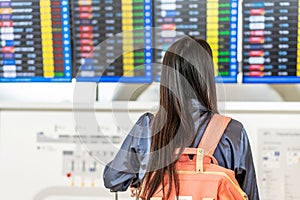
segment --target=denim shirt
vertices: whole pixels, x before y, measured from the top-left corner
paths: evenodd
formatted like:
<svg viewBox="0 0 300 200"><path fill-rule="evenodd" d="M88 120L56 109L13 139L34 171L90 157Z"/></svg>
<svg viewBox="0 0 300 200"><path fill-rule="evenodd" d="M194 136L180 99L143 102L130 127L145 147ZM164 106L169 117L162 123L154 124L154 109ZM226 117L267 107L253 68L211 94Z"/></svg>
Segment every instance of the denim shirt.
<svg viewBox="0 0 300 200"><path fill-rule="evenodd" d="M131 185L140 183L145 175L149 161L151 133L151 124L154 116L150 113L146 113L140 117L124 141L120 149L113 160L105 166L103 177L105 187L115 191L125 191ZM226 129L213 155L221 166L235 171L236 178L240 186L246 193L250 200L258 200L259 198L255 170L250 146L246 131L241 123L233 119L232 119ZM197 147L201 139L205 129L209 121L207 116L210 112L200 105L192 102L191 109L192 115L197 133L193 147Z"/></svg>

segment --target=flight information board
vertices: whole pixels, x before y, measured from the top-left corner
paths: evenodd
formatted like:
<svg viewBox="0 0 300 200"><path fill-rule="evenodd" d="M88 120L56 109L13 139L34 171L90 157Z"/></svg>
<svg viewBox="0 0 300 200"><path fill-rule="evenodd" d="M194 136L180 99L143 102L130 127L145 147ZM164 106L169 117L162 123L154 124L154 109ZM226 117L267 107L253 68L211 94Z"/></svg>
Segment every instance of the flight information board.
<svg viewBox="0 0 300 200"><path fill-rule="evenodd" d="M68 0L2 0L0 3L0 66L0 82L60 82L71 81L72 77L70 30L69 4Z"/></svg>
<svg viewBox="0 0 300 200"><path fill-rule="evenodd" d="M198 37L206 40L211 46L213 50L213 57L217 82L226 82L235 83L237 80L237 72L238 68L237 57L237 38L238 8L238 0L203 0L199 1L195 0L176 0L172 1L168 0L155 0L154 8L155 12L154 17L154 26L160 30L155 32L154 39L154 46L155 48L153 61L157 63L161 63L164 53L167 49L176 39L182 35L188 35ZM159 81L160 77L161 65L156 64L156 69L154 71L154 80ZM174 29L176 33L174 35Z"/></svg>
<svg viewBox="0 0 300 200"><path fill-rule="evenodd" d="M300 46L299 42L300 38L299 32L300 24L299 17L300 9L298 0L281 1L277 0L270 1L260 0L261 1L244 0L243 5L243 77L243 83L293 83L300 82Z"/></svg>
<svg viewBox="0 0 300 200"><path fill-rule="evenodd" d="M152 0L73 0L73 6L72 10L73 20L74 46L75 74L77 81L108 82L146 82L148 83L152 81L152 52L151 48L152 44L152 37L151 33L152 21ZM121 37L119 33L122 33Z"/></svg>

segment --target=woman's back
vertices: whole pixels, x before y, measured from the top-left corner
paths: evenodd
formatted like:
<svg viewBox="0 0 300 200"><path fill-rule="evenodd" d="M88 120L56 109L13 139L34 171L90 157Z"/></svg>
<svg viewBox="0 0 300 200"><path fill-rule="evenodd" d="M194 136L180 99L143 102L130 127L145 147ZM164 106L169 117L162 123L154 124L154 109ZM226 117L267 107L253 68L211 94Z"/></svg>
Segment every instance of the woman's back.
<svg viewBox="0 0 300 200"><path fill-rule="evenodd" d="M151 128L154 115L151 113L146 113L141 116L125 140L122 147L122 151L118 153L113 161L107 165L104 174L104 180L106 187L116 191L125 191L131 184L136 185L140 185L140 183L143 179L146 172L150 151L150 142ZM220 166L230 169L235 171L235 176L241 187L246 193L251 200L259 199L255 170L252 159L252 156L248 138L245 130L240 122L232 119L225 131L215 151L214 155ZM200 141L201 138L208 123L206 116L210 114L204 110L196 110L199 106L195 107L193 122L196 128L201 124L203 124L198 133L195 142L193 146L196 147Z"/></svg>
<svg viewBox="0 0 300 200"><path fill-rule="evenodd" d="M212 51L208 43L204 40L187 37L185 37L172 44L164 56L161 75L160 98L160 106L158 111L155 115L149 114L143 115L138 121L136 125L126 139L122 147L123 151L119 152L113 162L108 165L104 173L104 179L107 187L111 188L119 184L123 190L134 182L134 176L137 182L144 180L148 183L144 189L148 199L153 195L159 185L164 182L164 173L169 174L168 185L175 188L178 193L179 187L175 166L178 158L174 153L178 148L182 149L186 147L194 146L198 144L209 120L214 113L218 113L217 107L216 88L214 78L214 70L212 58ZM232 120L225 132L214 154L221 165L236 172L236 177L243 189L254 199L258 199L258 195L255 174L249 142L245 131L239 122ZM124 161L118 164L117 158ZM115 180L121 177L123 182Z"/></svg>

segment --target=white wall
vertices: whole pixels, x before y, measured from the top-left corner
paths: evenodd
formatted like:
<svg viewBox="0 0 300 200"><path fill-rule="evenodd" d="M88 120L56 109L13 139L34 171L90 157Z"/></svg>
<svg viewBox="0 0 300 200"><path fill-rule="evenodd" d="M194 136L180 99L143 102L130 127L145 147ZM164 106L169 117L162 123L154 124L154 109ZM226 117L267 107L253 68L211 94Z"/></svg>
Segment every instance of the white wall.
<svg viewBox="0 0 300 200"><path fill-rule="evenodd" d="M72 158L77 163L86 163L90 167L95 159L87 154L87 150L100 152L101 160L105 157L107 161L113 158L110 152L114 152L137 119L143 113L149 111L155 111L157 107L157 102L147 102L131 102L95 103L92 109L81 112L72 110L74 105L67 103L26 103L18 104L14 102L8 103L0 103L0 187L6 190L1 190L0 199L22 199L26 200L37 199L62 199L66 200L81 199L95 199L95 196L102 199L112 199L113 195L103 187L102 178L103 163L97 161L97 172L83 172L82 164L76 165L72 178L67 178L66 173L71 167L70 161L64 161L63 151L72 151L77 153ZM280 190L273 190L272 194L277 195L282 199L286 199L286 194L293 183L284 177L290 176L289 172L293 172L293 177L300 178L300 161L289 166L282 165L286 160L280 161L279 165L280 173L277 173L276 168L272 168L272 161L267 172L262 164L265 154L264 146L268 148L268 143L274 143L274 139L262 137L262 131L274 132L280 130L284 133L300 133L300 128L298 124L300 120L300 104L284 102L229 102L223 104L221 112L242 122L248 134L253 153L259 181L262 200L268 200L265 195L269 185L284 188ZM100 145L95 145L83 143L71 143L63 142L59 136L63 135L72 136L82 132L86 136L98 135L99 130L106 136L121 136L112 146L108 146L104 143ZM292 147L296 157L300 160L300 148L291 145L299 144L299 137L294 138L288 135L281 141L281 156L285 154L288 148ZM48 141L41 142L37 136L41 131ZM289 199L298 200L299 190L292 190L296 193ZM124 193L121 199L128 199L128 193ZM265 178L266 173L273 176Z"/></svg>

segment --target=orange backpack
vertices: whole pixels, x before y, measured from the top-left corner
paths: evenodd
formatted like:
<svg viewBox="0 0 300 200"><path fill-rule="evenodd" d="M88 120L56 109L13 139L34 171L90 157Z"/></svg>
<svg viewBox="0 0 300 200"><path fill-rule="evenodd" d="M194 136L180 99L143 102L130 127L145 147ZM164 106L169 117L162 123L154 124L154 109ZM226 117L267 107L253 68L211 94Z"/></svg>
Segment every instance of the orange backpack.
<svg viewBox="0 0 300 200"><path fill-rule="evenodd" d="M240 187L236 179L233 171L220 166L218 164L216 160L213 156L213 154L231 118L215 114L210 121L207 127L199 145L198 148L186 148L176 164L176 170L178 174L180 188L178 200L246 200L248 199L246 194ZM151 200L167 200L163 198L162 186L159 186L156 192L151 198ZM175 188L171 190L170 200L176 200ZM168 176L164 176L166 181L165 188L168 188ZM189 156L189 155L194 155L192 161Z"/></svg>

